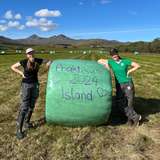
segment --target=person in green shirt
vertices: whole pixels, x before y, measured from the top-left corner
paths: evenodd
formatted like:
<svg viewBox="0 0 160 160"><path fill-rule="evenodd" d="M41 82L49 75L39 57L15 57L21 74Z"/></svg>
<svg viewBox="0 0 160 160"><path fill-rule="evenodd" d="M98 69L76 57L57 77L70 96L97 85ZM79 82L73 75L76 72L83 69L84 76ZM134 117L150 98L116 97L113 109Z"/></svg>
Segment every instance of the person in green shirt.
<svg viewBox="0 0 160 160"><path fill-rule="evenodd" d="M125 114L128 119L128 124L131 124L135 126L139 125L139 121L141 120L141 115L137 114L134 109L133 104L133 103L135 92L133 81L131 76L129 75L133 72L137 70L140 66L136 62L132 62L130 59L126 58L122 58L120 57L117 49L113 48L112 50L111 48L110 54L112 58L107 60L103 59L98 60L98 63L103 64L110 72L111 68L113 73L114 74L116 87L116 103L119 108L123 110ZM127 68L132 67L129 69Z"/></svg>

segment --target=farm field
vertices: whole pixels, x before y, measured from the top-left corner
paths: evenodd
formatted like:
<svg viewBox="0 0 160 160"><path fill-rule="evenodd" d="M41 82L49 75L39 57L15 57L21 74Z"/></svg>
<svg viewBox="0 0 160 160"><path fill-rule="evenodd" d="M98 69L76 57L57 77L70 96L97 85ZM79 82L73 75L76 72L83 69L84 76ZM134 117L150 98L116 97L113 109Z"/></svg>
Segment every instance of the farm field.
<svg viewBox="0 0 160 160"><path fill-rule="evenodd" d="M143 118L142 124L138 127L131 127L126 125L121 117L117 116L117 113L112 112L109 123L106 125L95 127L67 127L44 124L45 98L45 91L47 79L47 74L48 72L46 68L42 66L39 76L40 84L40 96L36 105L32 120L35 124L36 128L28 131L27 137L20 141L17 140L15 136L16 128L16 120L18 112L20 98L19 94L20 90L21 77L11 71L10 66L24 57L24 55L0 55L0 160L77 160L159 160L160 154L160 55L153 54L139 55L124 54L123 57L128 57L141 65L141 68L132 75L134 82L136 91L135 104L135 108L138 113L142 114ZM92 53L88 54L60 53L51 55L47 54L38 54L37 57L45 58L53 60L58 59L68 59L97 60L101 58L109 58L104 54L100 54ZM115 94L113 88L113 100Z"/></svg>

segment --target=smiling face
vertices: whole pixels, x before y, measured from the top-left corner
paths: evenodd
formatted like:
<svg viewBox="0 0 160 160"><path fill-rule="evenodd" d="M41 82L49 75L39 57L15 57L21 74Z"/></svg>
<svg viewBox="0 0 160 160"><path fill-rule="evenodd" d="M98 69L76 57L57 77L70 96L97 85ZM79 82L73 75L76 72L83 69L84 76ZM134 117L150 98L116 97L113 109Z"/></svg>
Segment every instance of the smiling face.
<svg viewBox="0 0 160 160"><path fill-rule="evenodd" d="M32 52L34 51L30 52L26 54L27 57L31 62L34 58L34 52Z"/></svg>
<svg viewBox="0 0 160 160"><path fill-rule="evenodd" d="M116 61L119 61L120 59L119 55L117 54L116 54L112 56L112 59Z"/></svg>

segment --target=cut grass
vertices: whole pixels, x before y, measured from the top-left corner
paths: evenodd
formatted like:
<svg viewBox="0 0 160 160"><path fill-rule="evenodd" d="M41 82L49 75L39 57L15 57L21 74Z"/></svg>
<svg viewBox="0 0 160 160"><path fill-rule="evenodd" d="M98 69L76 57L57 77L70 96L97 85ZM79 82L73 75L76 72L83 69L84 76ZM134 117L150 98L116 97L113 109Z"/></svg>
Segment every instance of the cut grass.
<svg viewBox="0 0 160 160"><path fill-rule="evenodd" d="M32 119L37 126L35 129L28 131L27 136L22 141L18 141L15 136L15 128L19 105L19 94L21 77L11 72L10 66L24 57L21 55L0 56L0 81L1 79L0 91L0 159L8 160L21 160L25 159L32 160L77 160L138 160L159 160L160 154L159 152L160 148L160 92L159 88L160 84L160 74L159 70L160 66L160 55L140 55L136 56L130 55L122 55L125 57L129 57L136 62L140 63L141 67L137 72L133 74L133 77L136 89L135 107L138 113L141 113L147 120L138 128L129 127L121 122L123 121L118 121L118 123L113 123L119 117L113 115L109 124L105 126L93 127L88 126L86 127L67 127L44 124L43 122L45 107L45 91L47 80L47 72L43 66L40 72L40 96L35 109ZM109 58L105 55L99 55L94 53L85 55L79 54L60 53L55 55L36 55L39 57L50 59L81 59L96 60L100 58Z"/></svg>

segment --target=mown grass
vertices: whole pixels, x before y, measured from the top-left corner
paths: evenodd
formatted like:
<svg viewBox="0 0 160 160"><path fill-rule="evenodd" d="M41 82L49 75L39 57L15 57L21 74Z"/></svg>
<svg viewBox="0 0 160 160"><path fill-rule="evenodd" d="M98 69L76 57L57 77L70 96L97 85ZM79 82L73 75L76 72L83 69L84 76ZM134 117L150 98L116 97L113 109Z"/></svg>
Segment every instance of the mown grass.
<svg viewBox="0 0 160 160"><path fill-rule="evenodd" d="M45 92L47 77L47 71L45 67L41 68L39 76L41 86L40 89L40 95L32 119L36 126L36 128L29 131L28 130L27 137L20 141L17 140L15 136L15 128L19 105L20 98L19 97L20 84L21 78L10 70L10 66L24 57L21 55L8 55L4 56L0 56L0 159L23 160L23 159L32 160L106 160L159 160L160 154L159 152L160 148L160 83L160 70L159 72L160 64L160 55L140 55L136 56L132 55L121 55L125 57L129 57L134 61L138 62L142 67L137 72L133 74L133 77L136 89L135 108L137 112L142 114L145 119L141 126L134 128L126 125L120 115L112 113L112 116L108 125L93 127L88 126L84 127L65 127L45 124L43 120L45 108ZM100 58L109 58L105 55L99 55L94 53L85 55L79 54L60 53L55 55L37 55L37 57L52 59L64 59L68 58L77 59L85 59L96 60Z"/></svg>

